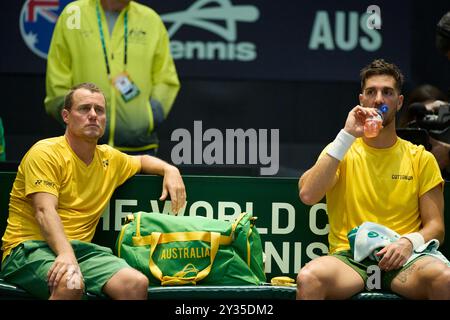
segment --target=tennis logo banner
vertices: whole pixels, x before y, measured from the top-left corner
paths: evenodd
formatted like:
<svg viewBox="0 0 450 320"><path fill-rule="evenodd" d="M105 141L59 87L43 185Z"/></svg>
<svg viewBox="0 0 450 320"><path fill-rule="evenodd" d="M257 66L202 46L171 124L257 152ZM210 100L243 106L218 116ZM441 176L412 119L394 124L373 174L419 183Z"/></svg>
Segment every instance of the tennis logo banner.
<svg viewBox="0 0 450 320"><path fill-rule="evenodd" d="M224 60L251 61L257 59L256 44L249 42L238 42L238 25L241 23L251 23L257 21L259 17L259 10L256 6L248 5L233 5L230 0L200 0L193 3L190 7L183 11L178 11L161 15L163 21L168 25L168 32L171 39L171 48L174 59L199 60ZM195 28L206 31L215 35L217 39L212 39L207 41L198 39L185 41L179 40L173 36L182 28Z"/></svg>
<svg viewBox="0 0 450 320"><path fill-rule="evenodd" d="M155 0L139 0L141 4L147 6L161 17L170 39L170 49L180 76L185 77L216 79L234 79L332 81L355 81L354 75L359 73L359 67L381 54L392 61L396 61L407 78L410 73L411 51L395 49L412 47L410 27L411 17L408 13L413 9L407 0L389 1L383 0L375 5L355 0L340 2L323 0L319 3L315 2L239 0L179 0L175 1ZM14 33L6 39L13 53L3 58L3 72L43 73L53 31L59 16L66 6L67 19L64 23L69 29L76 29L85 34L98 32L92 28L88 30L83 20L84 9L81 5L95 0L24 0L10 10L9 6L4 14L6 26L19 22L21 39L14 39ZM147 41L151 34L142 31L136 19L131 18L128 34L131 47ZM24 63L24 57L29 57L30 52L43 59L40 63L31 59Z"/></svg>

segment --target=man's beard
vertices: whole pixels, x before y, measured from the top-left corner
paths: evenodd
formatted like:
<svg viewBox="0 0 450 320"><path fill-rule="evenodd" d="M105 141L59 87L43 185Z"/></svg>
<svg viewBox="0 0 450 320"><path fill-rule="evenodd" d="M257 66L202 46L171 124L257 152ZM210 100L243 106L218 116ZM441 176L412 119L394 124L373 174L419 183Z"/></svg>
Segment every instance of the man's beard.
<svg viewBox="0 0 450 320"><path fill-rule="evenodd" d="M385 118L383 122L383 127L385 127L389 125L395 120L395 115L396 117L395 112L393 115L388 118Z"/></svg>

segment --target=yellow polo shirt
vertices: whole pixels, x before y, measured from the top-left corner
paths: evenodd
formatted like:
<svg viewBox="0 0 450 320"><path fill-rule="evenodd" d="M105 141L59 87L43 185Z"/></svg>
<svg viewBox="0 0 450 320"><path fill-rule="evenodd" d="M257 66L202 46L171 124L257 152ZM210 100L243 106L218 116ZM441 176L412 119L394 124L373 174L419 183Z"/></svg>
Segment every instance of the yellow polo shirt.
<svg viewBox="0 0 450 320"><path fill-rule="evenodd" d="M3 260L14 247L27 240L43 240L30 200L29 195L38 192L46 192L58 196L58 207L57 211L61 219L68 240L78 240L90 242L93 238L98 221L115 189L130 177L139 172L141 167L139 159L122 153L106 145L97 145L93 161L88 165L78 158L69 145L64 136L39 141L27 152L20 164L10 197L8 224L2 240Z"/></svg>
<svg viewBox="0 0 450 320"><path fill-rule="evenodd" d="M418 231L421 226L419 206L419 198L428 191L441 184L443 189L443 180L437 162L432 154L425 150L423 146L418 146L399 138L392 147L384 149L371 148L361 138L356 139L340 164L337 171L338 181L334 187L326 194L327 205L330 227L329 239L330 253L349 249L347 234L351 229L367 221L378 223L390 228L401 235ZM326 153L326 147L320 156Z"/></svg>

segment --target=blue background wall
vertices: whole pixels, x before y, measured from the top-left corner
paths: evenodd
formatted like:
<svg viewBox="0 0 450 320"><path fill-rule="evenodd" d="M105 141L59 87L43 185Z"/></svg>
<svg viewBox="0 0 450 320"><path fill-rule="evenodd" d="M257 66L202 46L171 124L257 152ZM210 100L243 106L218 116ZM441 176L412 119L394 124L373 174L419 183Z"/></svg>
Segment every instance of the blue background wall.
<svg viewBox="0 0 450 320"><path fill-rule="evenodd" d="M405 95L415 86L427 82L435 85L445 92L450 86L450 62L438 53L434 44L435 25L441 16L450 9L447 1L378 1L382 20L381 30L368 30L362 20L371 1L344 1L232 0L208 1L207 0L139 1L152 7L161 14L171 35L174 56L182 84L182 88L168 120L160 129L161 144L160 157L170 161L170 151L175 143L170 141L170 134L177 128L193 129L193 120L202 120L204 128L280 129L280 175L297 175L313 163L323 146L331 140L343 125L348 110L356 104L359 91L359 70L372 59L382 57L399 65L408 78L404 88ZM45 114L43 103L45 92L45 71L46 61L26 45L23 35L33 33L37 35L38 43L33 49L44 51L52 30L52 13L57 16L67 1L54 0L55 8L34 18L28 16L30 1L9 1L3 7L1 25L2 53L0 63L0 84L3 93L0 111L5 127L8 161L18 161L32 144L38 139L63 133L63 128ZM223 18L203 27L193 26L186 23L176 26L176 21L191 14L191 21L198 21L197 14L207 8L216 8ZM223 49L208 53L189 49L196 43L203 49L213 44ZM345 37L339 36L340 29ZM213 32L214 25L219 31Z"/></svg>

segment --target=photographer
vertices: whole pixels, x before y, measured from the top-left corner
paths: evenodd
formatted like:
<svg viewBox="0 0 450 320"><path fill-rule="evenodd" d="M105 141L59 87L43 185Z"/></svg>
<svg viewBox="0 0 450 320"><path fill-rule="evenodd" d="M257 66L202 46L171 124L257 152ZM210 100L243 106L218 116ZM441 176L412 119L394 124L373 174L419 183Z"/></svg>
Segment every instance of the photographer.
<svg viewBox="0 0 450 320"><path fill-rule="evenodd" d="M444 179L450 180L450 131L449 127L450 117L450 107L446 96L440 89L428 84L424 84L414 89L410 94L405 112L401 114L399 121L399 128L397 132L399 136L416 144L421 144L425 146L427 150L431 151L435 157L439 165ZM403 130L400 128L408 128Z"/></svg>
<svg viewBox="0 0 450 320"><path fill-rule="evenodd" d="M447 97L441 90L434 86L430 84L424 84L415 88L410 92L408 100L406 104L407 106L401 114L399 120L399 128L411 127L415 127L417 119L416 118L416 110L410 108L411 104L423 103L426 110L432 112L436 111L439 106L443 104L447 101Z"/></svg>
<svg viewBox="0 0 450 320"><path fill-rule="evenodd" d="M438 23L436 29L436 46L439 51L446 56L450 60L450 11L444 14ZM446 175L444 174L445 179L449 180L450 172L449 165L450 167L450 143L444 144L439 142L436 147L432 146L436 151L432 151L435 155L441 168L441 164L446 170ZM450 89L449 94L450 96Z"/></svg>
<svg viewBox="0 0 450 320"><path fill-rule="evenodd" d="M437 25L436 30L436 46L438 50L450 60L450 11L449 11L441 18Z"/></svg>
<svg viewBox="0 0 450 320"><path fill-rule="evenodd" d="M427 150L431 151L437 160L443 176L445 180L450 180L450 105L445 94L437 88L431 85L426 84L418 87L411 92L405 111L401 115L399 121L399 128L396 133L402 138L410 141L416 144L421 144L425 146ZM436 27L436 49L450 60L450 11L441 17ZM401 129L403 128L416 128L414 129Z"/></svg>

